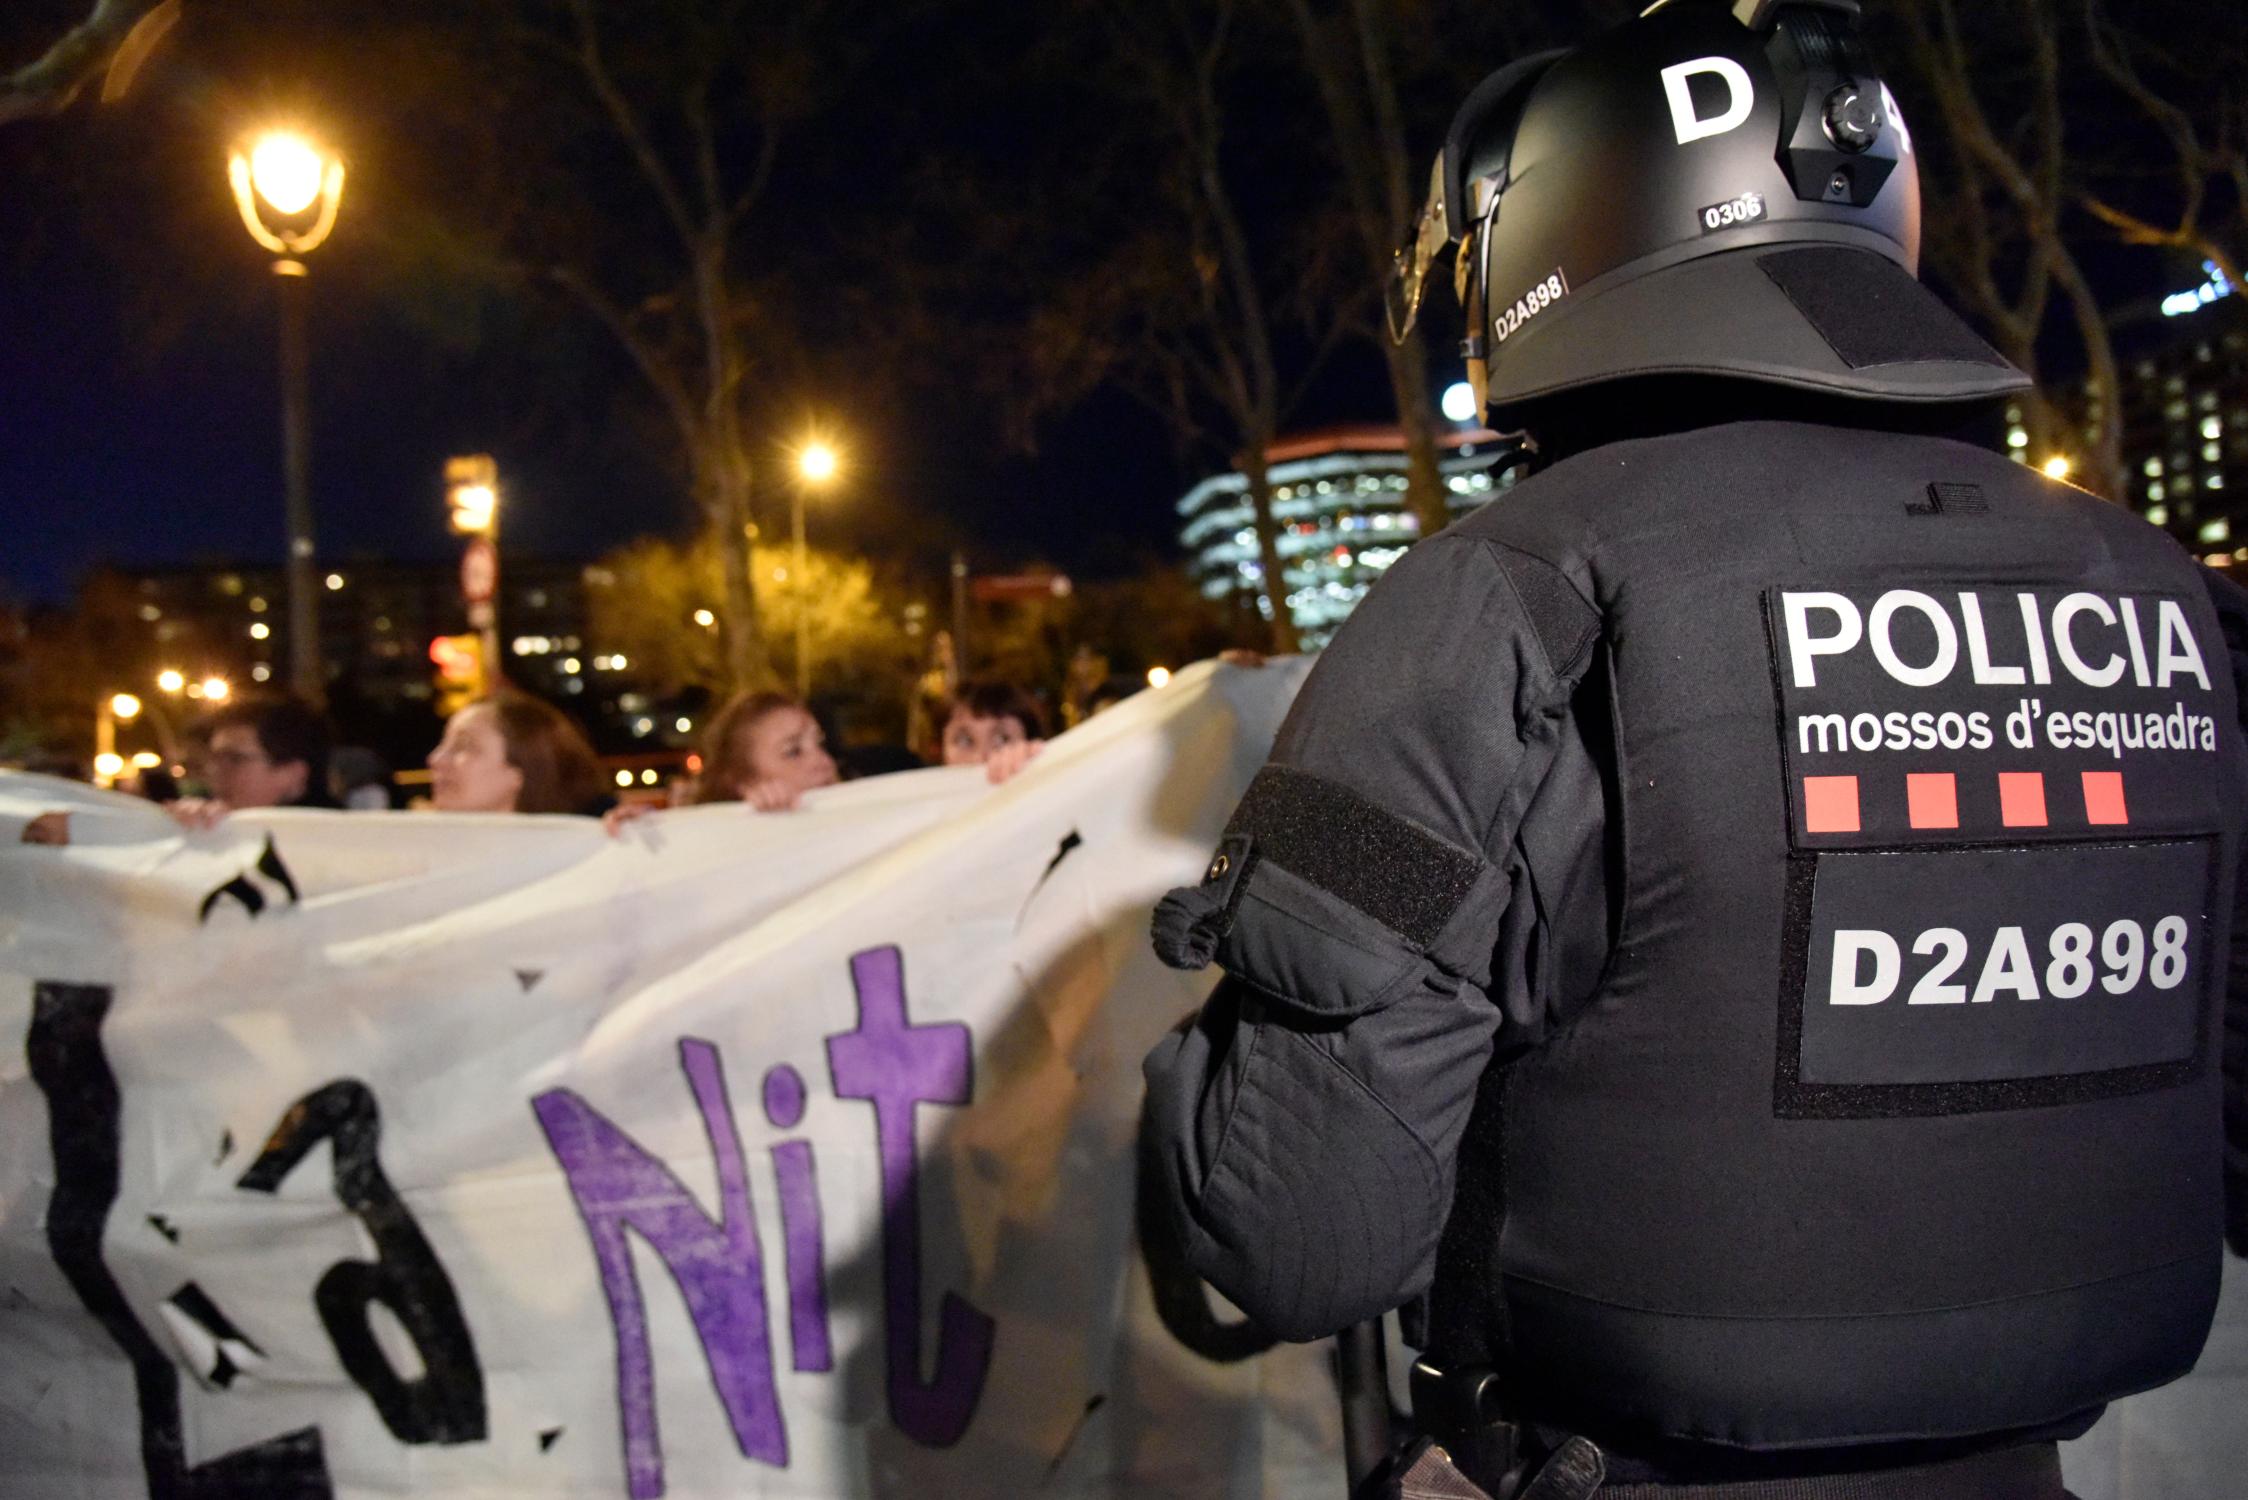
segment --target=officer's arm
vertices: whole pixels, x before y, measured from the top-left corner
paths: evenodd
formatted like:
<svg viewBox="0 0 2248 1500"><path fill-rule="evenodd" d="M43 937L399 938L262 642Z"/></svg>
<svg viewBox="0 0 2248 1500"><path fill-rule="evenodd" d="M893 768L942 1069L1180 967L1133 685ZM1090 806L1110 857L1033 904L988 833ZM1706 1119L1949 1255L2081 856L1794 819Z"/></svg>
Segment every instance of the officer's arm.
<svg viewBox="0 0 2248 1500"><path fill-rule="evenodd" d="M2228 965L2223 1049L2226 1213L2226 1237L2234 1253L2248 1257L2248 867L2236 872ZM2228 644L2242 733L2248 733L2248 592L2216 570L2204 569L2204 574Z"/></svg>
<svg viewBox="0 0 2248 1500"><path fill-rule="evenodd" d="M1229 974L1201 1015L1151 1054L1143 1162L1192 1267L1276 1335L1309 1340L1391 1309L1426 1287L1451 1195L1457 1145L1502 1017L1487 996L1496 930L1511 893L1507 850L1555 739L1568 685L1597 636L1597 614L1555 568L1481 540L1451 535L1415 547L1368 596L1316 666L1199 887L1174 893L1157 912L1157 946L1168 961L1190 968L1214 958Z"/></svg>

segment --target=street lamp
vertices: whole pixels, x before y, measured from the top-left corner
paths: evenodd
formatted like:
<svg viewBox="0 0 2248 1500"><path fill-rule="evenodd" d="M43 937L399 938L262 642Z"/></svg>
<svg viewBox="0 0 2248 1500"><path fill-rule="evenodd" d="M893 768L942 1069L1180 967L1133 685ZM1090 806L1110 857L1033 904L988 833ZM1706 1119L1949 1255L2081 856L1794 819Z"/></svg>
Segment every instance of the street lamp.
<svg viewBox="0 0 2248 1500"><path fill-rule="evenodd" d="M798 483L792 487L792 516L797 604L796 613L796 688L799 701L809 700L810 668L808 621L809 594L805 515L805 495L807 488L829 484L840 468L839 454L829 445L815 437L798 451L796 463Z"/></svg>
<svg viewBox="0 0 2248 1500"><path fill-rule="evenodd" d="M302 258L329 237L339 209L345 170L340 160L295 132L274 131L258 136L229 157L229 181L244 224L257 244L274 254L280 307L280 361L286 509L291 685L300 696L317 700L322 689L314 582L314 542L310 496L305 291L307 271Z"/></svg>

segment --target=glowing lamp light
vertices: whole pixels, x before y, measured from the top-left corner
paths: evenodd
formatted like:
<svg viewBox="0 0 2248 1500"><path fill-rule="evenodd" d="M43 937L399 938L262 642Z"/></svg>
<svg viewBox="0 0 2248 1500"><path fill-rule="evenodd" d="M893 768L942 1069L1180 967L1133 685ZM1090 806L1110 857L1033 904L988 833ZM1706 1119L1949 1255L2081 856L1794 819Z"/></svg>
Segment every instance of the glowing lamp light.
<svg viewBox="0 0 2248 1500"><path fill-rule="evenodd" d="M2056 454L2045 460L2040 469L2050 479L2065 480L2072 471L2072 462L2067 456Z"/></svg>
<svg viewBox="0 0 2248 1500"><path fill-rule="evenodd" d="M814 441L805 446L798 455L797 465L800 476L813 483L823 483L833 478L839 468L839 459L834 449L824 442Z"/></svg>
<svg viewBox="0 0 2248 1500"><path fill-rule="evenodd" d="M121 692L114 695L108 702L112 714L117 720L128 721L137 717L142 710L142 702L135 694Z"/></svg>
<svg viewBox="0 0 2248 1500"><path fill-rule="evenodd" d="M229 178L244 225L261 246L281 256L301 255L317 247L333 229L345 176L342 162L301 134L289 131L271 131L249 142L247 151L236 151L229 160Z"/></svg>
<svg viewBox="0 0 2248 1500"><path fill-rule="evenodd" d="M108 752L96 755L93 763L96 774L105 781L112 780L122 773L126 763L120 755Z"/></svg>
<svg viewBox="0 0 2248 1500"><path fill-rule="evenodd" d="M1161 688L1168 684L1173 676L1169 668L1161 666L1156 666L1149 669L1146 675L1146 679L1150 688Z"/></svg>
<svg viewBox="0 0 2248 1500"><path fill-rule="evenodd" d="M1465 422L1473 419L1476 413L1476 403L1472 386L1468 382L1460 381L1446 387L1440 399L1440 410L1447 419L1456 422Z"/></svg>
<svg viewBox="0 0 2248 1500"><path fill-rule="evenodd" d="M162 763L162 758L157 752L144 750L135 754L131 760L131 765L137 769L143 770L154 769Z"/></svg>
<svg viewBox="0 0 2248 1500"><path fill-rule="evenodd" d="M274 132L259 139L253 146L250 157L251 182L260 197L279 214L293 216L310 207L320 190L323 166L319 153L302 137L290 132Z"/></svg>
<svg viewBox="0 0 2248 1500"><path fill-rule="evenodd" d="M621 769L614 773L614 780L616 785L621 788L630 787L633 783L633 773L628 770Z"/></svg>
<svg viewBox="0 0 2248 1500"><path fill-rule="evenodd" d="M223 702L230 696L231 686L224 678L214 676L204 679L201 684L202 695L207 701Z"/></svg>
<svg viewBox="0 0 2248 1500"><path fill-rule="evenodd" d="M698 608L693 613L692 617L695 624L701 627L709 628L715 625L715 614L707 608Z"/></svg>
<svg viewBox="0 0 2248 1500"><path fill-rule="evenodd" d="M168 694L176 694L182 691L185 685L184 675L176 669L165 669L158 674L156 681L160 690Z"/></svg>

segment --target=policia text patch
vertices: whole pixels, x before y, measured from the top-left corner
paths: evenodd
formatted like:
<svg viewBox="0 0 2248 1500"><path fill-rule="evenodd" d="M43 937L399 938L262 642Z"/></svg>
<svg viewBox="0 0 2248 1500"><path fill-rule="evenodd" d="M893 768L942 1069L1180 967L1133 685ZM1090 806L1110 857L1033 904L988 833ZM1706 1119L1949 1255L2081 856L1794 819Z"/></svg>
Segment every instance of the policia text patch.
<svg viewBox="0 0 2248 1500"><path fill-rule="evenodd" d="M2199 638L2186 599L2162 592L1935 580L1881 588L1794 586L1764 592L1790 836L1775 1106L1789 1117L1938 1114L2025 1107L2174 1086L2198 1072L2213 976L2206 941L2215 844L2220 695L2211 665L2223 666L2223 643Z"/></svg>
<svg viewBox="0 0 2248 1500"><path fill-rule="evenodd" d="M2212 664L2223 665L2223 643L2200 641L2181 597L2153 592L2103 592L2065 586L1932 582L1884 589L1773 588L1765 592L1793 846L1814 849L2199 834L2218 827L2214 773L2221 733Z"/></svg>

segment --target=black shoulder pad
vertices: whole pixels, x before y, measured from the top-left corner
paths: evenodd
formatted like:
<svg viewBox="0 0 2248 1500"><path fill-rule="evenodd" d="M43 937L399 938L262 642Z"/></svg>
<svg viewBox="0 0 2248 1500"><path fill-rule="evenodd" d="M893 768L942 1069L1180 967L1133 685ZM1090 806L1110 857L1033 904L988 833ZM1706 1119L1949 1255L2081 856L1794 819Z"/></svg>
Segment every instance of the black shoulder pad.
<svg viewBox="0 0 2248 1500"><path fill-rule="evenodd" d="M1227 837L1246 836L1259 859L1268 860L1345 901L1421 949L1433 942L1467 897L1483 867L1483 860L1331 780L1289 767L1269 765L1257 774L1227 829Z"/></svg>

